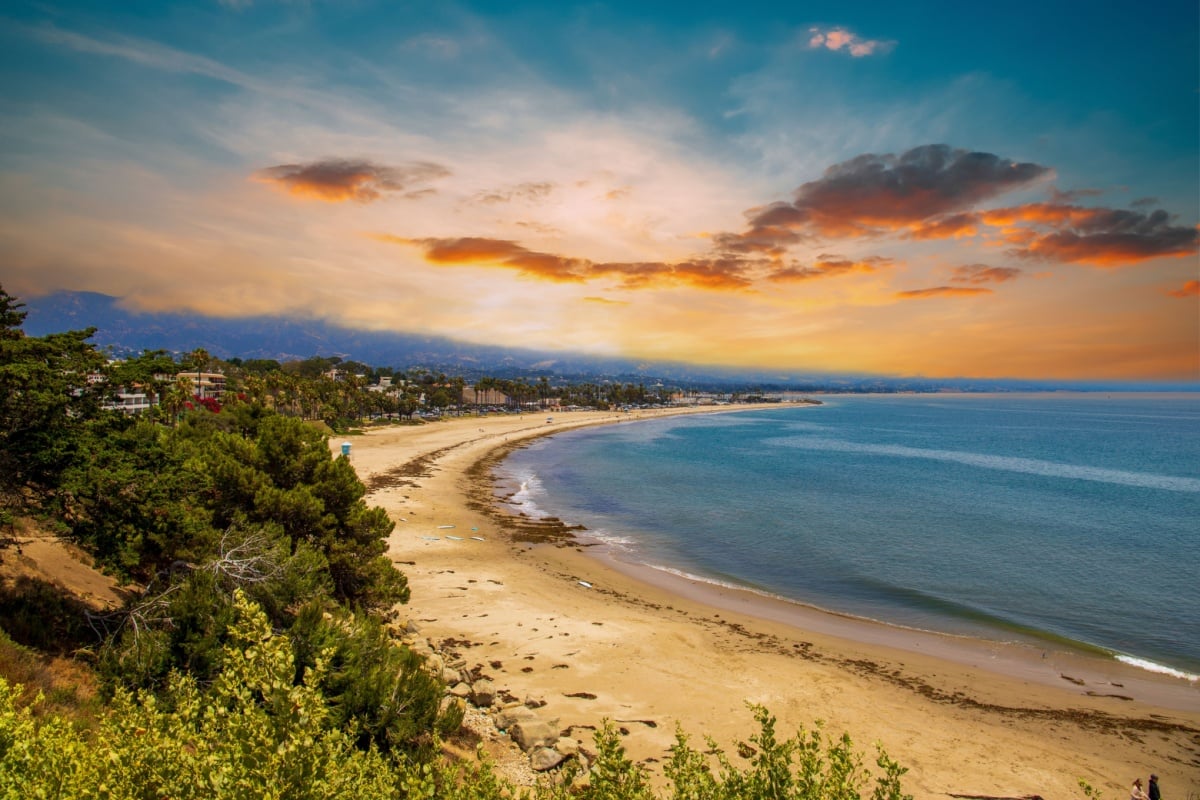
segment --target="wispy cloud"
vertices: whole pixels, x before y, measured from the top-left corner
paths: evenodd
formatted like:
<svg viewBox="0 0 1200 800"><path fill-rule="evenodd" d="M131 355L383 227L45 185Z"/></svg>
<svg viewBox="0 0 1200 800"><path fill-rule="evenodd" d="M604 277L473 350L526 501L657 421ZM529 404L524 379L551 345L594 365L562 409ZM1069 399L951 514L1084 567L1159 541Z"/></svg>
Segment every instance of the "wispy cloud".
<svg viewBox="0 0 1200 800"><path fill-rule="evenodd" d="M262 169L253 174L256 180L275 185L292 195L329 202L353 201L363 203L379 200L387 193L399 193L412 199L434 191L426 183L450 175L450 170L440 165L427 162L417 162L396 166L381 165L367 160L341 159L324 159L306 163L283 164Z"/></svg>
<svg viewBox="0 0 1200 800"><path fill-rule="evenodd" d="M263 88L265 83L247 74L214 60L149 41L125 36L114 36L107 38L97 38L73 32L51 25L28 28L31 36L50 44L68 48L77 52L116 57L156 69L201 75L235 85L250 88Z"/></svg>
<svg viewBox="0 0 1200 800"><path fill-rule="evenodd" d="M808 29L807 41L808 47L814 49L824 48L833 51L844 51L854 57L863 57L890 52L896 45L896 41L886 40L865 39L845 28L839 27L826 28L814 26Z"/></svg>
<svg viewBox="0 0 1200 800"><path fill-rule="evenodd" d="M955 286L939 286L934 287L902 291L896 293L895 297L902 300L921 299L936 297L948 297L975 296L993 293L991 289L983 288Z"/></svg>
<svg viewBox="0 0 1200 800"><path fill-rule="evenodd" d="M819 278L837 277L857 273L871 273L880 269L894 266L895 261L889 258L873 256L858 260L854 260L830 255L822 255L809 267L794 266L775 270L767 275L767 280L778 283L798 282Z"/></svg>
<svg viewBox="0 0 1200 800"><path fill-rule="evenodd" d="M1200 297L1200 280L1189 280L1177 289L1166 290L1165 292L1168 296L1183 299L1191 297Z"/></svg>
<svg viewBox="0 0 1200 800"><path fill-rule="evenodd" d="M1060 190L1056 187L1050 187L1050 195L1052 203L1073 203L1083 198L1103 196L1104 190L1093 188L1086 188L1067 190Z"/></svg>
<svg viewBox="0 0 1200 800"><path fill-rule="evenodd" d="M501 204L516 201L536 202L547 197L556 187L553 182L545 181L538 182L526 182L510 187L499 189L484 191L475 196L474 201L485 204Z"/></svg>
<svg viewBox="0 0 1200 800"><path fill-rule="evenodd" d="M1010 267L994 267L983 264L971 264L959 266L953 269L952 281L960 283L978 284L989 283L1002 283L1014 280L1024 273L1021 269Z"/></svg>

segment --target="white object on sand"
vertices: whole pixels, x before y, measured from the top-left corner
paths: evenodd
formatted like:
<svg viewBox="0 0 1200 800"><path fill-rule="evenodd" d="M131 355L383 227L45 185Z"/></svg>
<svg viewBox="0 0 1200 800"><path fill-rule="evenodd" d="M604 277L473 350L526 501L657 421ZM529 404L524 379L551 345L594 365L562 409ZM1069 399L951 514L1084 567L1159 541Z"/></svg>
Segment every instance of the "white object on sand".
<svg viewBox="0 0 1200 800"><path fill-rule="evenodd" d="M471 539L479 541L484 541L486 540L482 537L476 536L472 536Z"/></svg>
<svg viewBox="0 0 1200 800"><path fill-rule="evenodd" d="M580 580L578 583L585 588L592 588L592 584L588 582Z"/></svg>
<svg viewBox="0 0 1200 800"><path fill-rule="evenodd" d="M455 527L454 525L440 525L439 524L438 529L451 529Z"/></svg>
<svg viewBox="0 0 1200 800"><path fill-rule="evenodd" d="M447 535L446 538L450 540L459 541L463 541L462 537L459 537L451 535Z"/></svg>

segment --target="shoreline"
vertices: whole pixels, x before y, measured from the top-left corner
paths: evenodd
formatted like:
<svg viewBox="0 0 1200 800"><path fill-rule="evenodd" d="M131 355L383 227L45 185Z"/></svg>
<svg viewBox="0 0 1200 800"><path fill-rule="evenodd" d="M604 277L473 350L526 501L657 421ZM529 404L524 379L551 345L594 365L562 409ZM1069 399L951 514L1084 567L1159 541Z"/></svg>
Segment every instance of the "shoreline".
<svg viewBox="0 0 1200 800"><path fill-rule="evenodd" d="M568 535L579 539L590 555L628 576L700 602L773 621L786 622L804 630L813 629L851 640L879 644L903 651L936 652L945 659L1052 686L1063 680L1053 666L1062 662L1092 684L1106 685L1118 679L1117 689L1136 690L1136 698L1181 710L1200 711L1200 674L1137 655L1035 629L1006 629L1002 624L974 623L979 632L942 630L914 626L825 607L703 575L688 573L670 564L651 563L613 543L590 534L586 528L567 519ZM534 436L488 460L494 487L504 483L494 473L513 451L554 433ZM495 500L507 514L524 517L519 504L509 502L517 486L510 484L508 494L497 494ZM485 481L490 477L476 473L472 478ZM780 405L770 405L764 410L779 409Z"/></svg>
<svg viewBox="0 0 1200 800"><path fill-rule="evenodd" d="M390 540L392 557L409 578L414 600L401 610L432 640L460 642L467 661L476 659L513 698L538 693L569 729L593 727L602 719L655 719L655 726L631 726L625 742L632 757L652 765L663 757L675 722L691 735L707 733L723 743L748 734L750 719L742 701L763 703L788 726L825 718L834 734L846 729L860 745L876 739L913 772L905 788L919 798L966 790L993 795L1074 793L1078 777L1119 791L1133 774L1156 770L1178 795L1180 784L1200 789L1200 693L1190 684L1109 659L1066 653L1043 659L1035 648L921 632L841 615L627 563L571 534L564 522L509 515L500 509L491 470L514 448L567 428L685 413L723 413L763 409L763 405L645 412L637 416L598 412L562 413L548 426L535 417L466 418L423 426L380 429L363 436L352 460L372 492L370 503L384 506L398 525ZM974 752L978 762L967 769L953 752ZM1017 774L1050 752L1052 765ZM1002 732L1009 740L1000 751L988 743Z"/></svg>

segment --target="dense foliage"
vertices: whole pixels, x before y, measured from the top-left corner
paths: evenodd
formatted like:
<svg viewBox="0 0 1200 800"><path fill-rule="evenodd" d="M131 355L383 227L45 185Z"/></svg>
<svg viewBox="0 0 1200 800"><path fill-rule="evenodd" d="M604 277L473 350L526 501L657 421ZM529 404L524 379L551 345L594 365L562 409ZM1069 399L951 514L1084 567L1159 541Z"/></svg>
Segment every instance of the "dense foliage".
<svg viewBox="0 0 1200 800"><path fill-rule="evenodd" d="M132 583L129 604L111 615L86 615L83 607L53 598L49 587L28 587L0 599L8 632L29 644L79 646L88 634L108 693L164 689L177 673L206 685L222 674L222 651L230 640L237 592L264 612L272 628L285 634L296 656L290 682L300 684L326 654L320 691L330 704L326 724L353 733L354 743L428 759L437 734L456 727L462 711L439 712L443 687L416 655L389 639L382 624L395 604L408 601L407 581L383 554L393 525L383 510L364 503L365 489L346 458L332 458L323 432L300 420L236 398L217 414L175 402L172 412L132 417L101 407L107 380L142 380L166 401L174 390L174 366L159 352L111 366L87 344L88 331L34 339L20 332L21 305L0 290L0 388L4 388L0 433L7 469L0 492L8 510L38 515L92 555L106 571ZM188 368L207 369L212 361L202 350L189 354Z"/></svg>
<svg viewBox="0 0 1200 800"><path fill-rule="evenodd" d="M335 708L321 687L336 679L331 651L323 649L303 681L292 682L297 662L285 637L273 634L265 615L240 591L234 598L234 615L216 679L206 687L187 675L175 673L162 695L118 691L93 732L84 731L54 714L38 716L14 703L20 690L0 678L0 797L206 798L444 798L448 800L496 800L521 796L534 800L651 800L662 796L680 800L858 800L904 800L899 781L903 770L881 754L878 777L867 774L847 738L829 741L816 731L781 741L775 736L775 720L763 709L754 709L761 731L751 739L755 753L744 768L738 767L712 742L716 768L679 733L666 769L670 782L665 794L653 790L645 771L626 757L616 732L608 725L596 734L597 757L586 784L572 783L570 774L531 790L517 789L496 778L487 763L471 767L389 758L373 746L359 747L356 724L330 725Z"/></svg>
<svg viewBox="0 0 1200 800"><path fill-rule="evenodd" d="M104 360L87 341L92 330L63 333L38 338L26 337L19 328L26 316L22 304L0 289L0 514L5 515L1 521L11 521L12 509L23 502L35 502L54 485L61 469L81 456L75 432L83 421L97 414L100 394L96 385L88 383L88 376L103 365Z"/></svg>

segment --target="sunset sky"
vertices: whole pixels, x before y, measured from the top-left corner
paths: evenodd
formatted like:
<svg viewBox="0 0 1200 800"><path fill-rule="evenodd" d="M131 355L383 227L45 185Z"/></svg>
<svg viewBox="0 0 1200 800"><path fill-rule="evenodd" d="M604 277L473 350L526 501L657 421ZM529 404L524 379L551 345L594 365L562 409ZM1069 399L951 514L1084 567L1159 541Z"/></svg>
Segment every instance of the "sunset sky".
<svg viewBox="0 0 1200 800"><path fill-rule="evenodd" d="M1200 380L1200 17L1195 0L1151 4L1039 2L420 3L379 0L233 0L198 2L16 2L0 9L0 285L23 299L63 289L118 295L128 309L321 318L350 326L450 336L480 343L772 369L955 377Z"/></svg>

